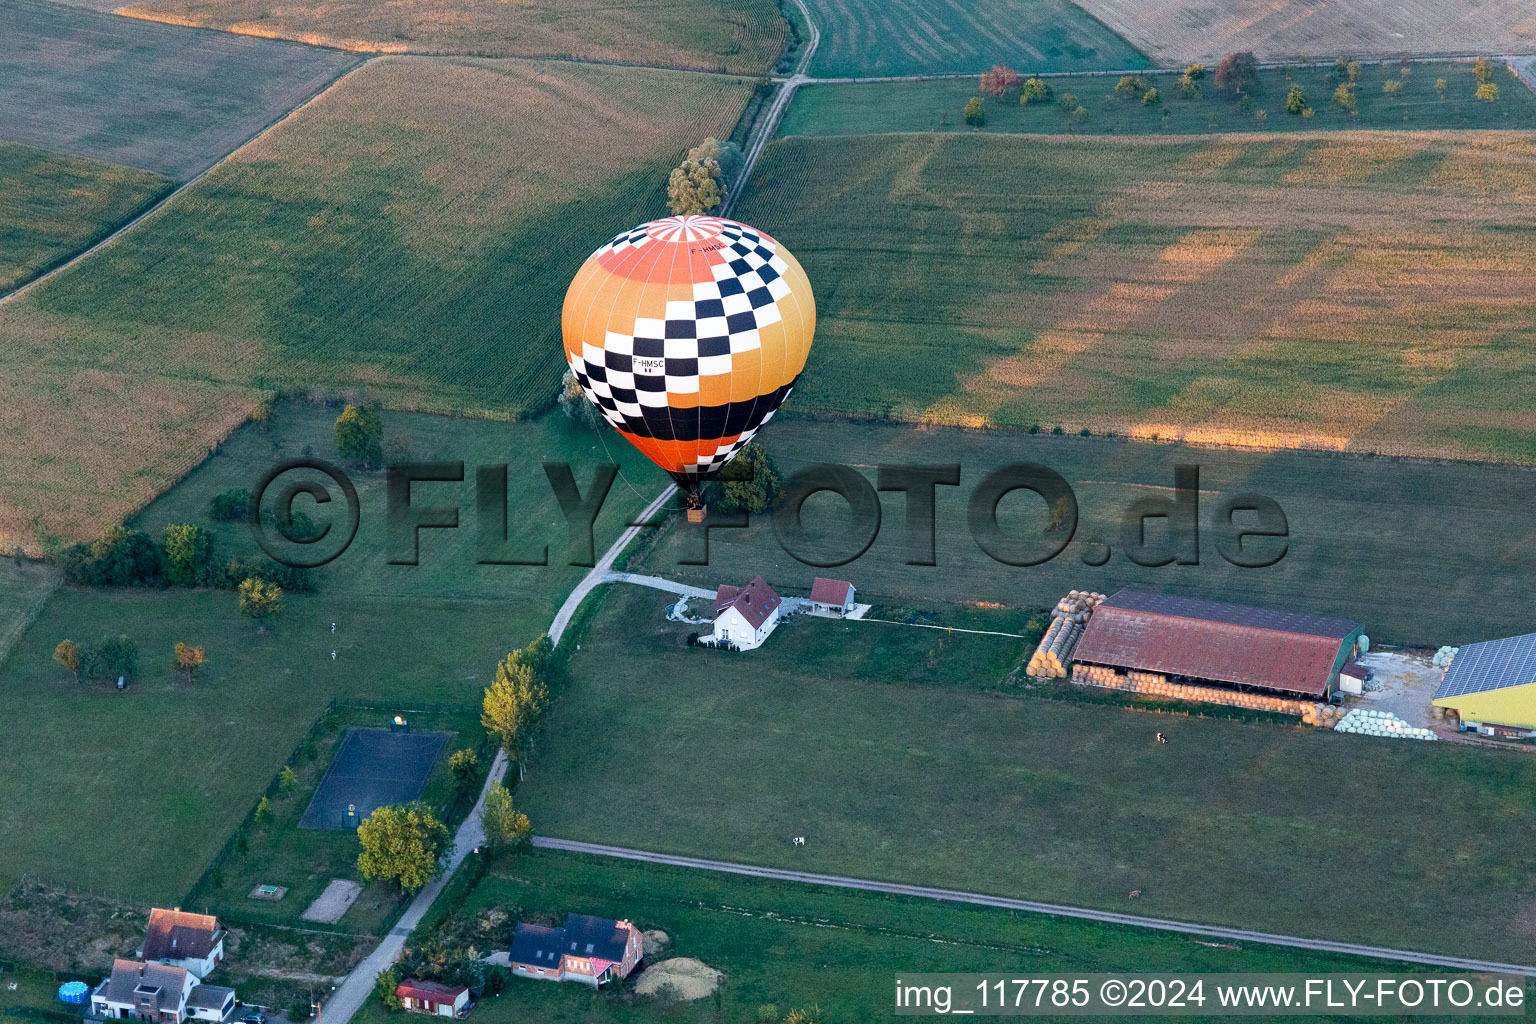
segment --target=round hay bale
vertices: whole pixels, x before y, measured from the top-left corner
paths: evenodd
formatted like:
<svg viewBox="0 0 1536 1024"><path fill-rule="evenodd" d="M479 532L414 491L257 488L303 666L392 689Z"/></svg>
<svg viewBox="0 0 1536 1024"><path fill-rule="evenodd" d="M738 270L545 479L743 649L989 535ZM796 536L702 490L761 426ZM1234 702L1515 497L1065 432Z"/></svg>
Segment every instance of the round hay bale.
<svg viewBox="0 0 1536 1024"><path fill-rule="evenodd" d="M644 996L662 996L681 1001L691 1001L705 998L712 994L719 985L723 973L694 958L678 957L659 962L642 971L634 984L634 992Z"/></svg>
<svg viewBox="0 0 1536 1024"><path fill-rule="evenodd" d="M666 932L661 930L648 930L643 933L643 955L647 958L653 958L663 953L670 945L670 938Z"/></svg>

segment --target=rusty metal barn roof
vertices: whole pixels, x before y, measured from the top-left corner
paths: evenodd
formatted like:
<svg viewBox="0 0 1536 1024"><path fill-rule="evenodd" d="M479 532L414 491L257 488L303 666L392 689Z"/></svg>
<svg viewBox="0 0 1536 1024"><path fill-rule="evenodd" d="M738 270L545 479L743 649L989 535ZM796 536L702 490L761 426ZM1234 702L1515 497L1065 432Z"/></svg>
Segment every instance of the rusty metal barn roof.
<svg viewBox="0 0 1536 1024"><path fill-rule="evenodd" d="M1341 618L1275 611L1260 608L1122 589L1094 610L1073 657L1079 661L1313 695L1324 695L1343 641L1359 628L1357 624Z"/></svg>

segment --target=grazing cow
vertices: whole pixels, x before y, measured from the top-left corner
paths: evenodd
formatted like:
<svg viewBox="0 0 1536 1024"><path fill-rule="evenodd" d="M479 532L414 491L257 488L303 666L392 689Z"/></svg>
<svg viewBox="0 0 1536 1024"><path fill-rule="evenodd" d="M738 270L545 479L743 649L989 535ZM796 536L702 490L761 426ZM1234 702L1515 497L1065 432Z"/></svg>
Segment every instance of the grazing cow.
<svg viewBox="0 0 1536 1024"><path fill-rule="evenodd" d="M792 845L797 846L804 846L806 842L805 837L801 836L792 838Z"/></svg>
<svg viewBox="0 0 1536 1024"><path fill-rule="evenodd" d="M1166 744L1169 742L1169 738L1165 734L1158 732L1155 737L1156 741L1161 744Z"/></svg>
<svg viewBox="0 0 1536 1024"><path fill-rule="evenodd" d="M1134 899L1141 895L1141 890L1137 889L1132 891L1128 894L1128 898Z"/></svg>

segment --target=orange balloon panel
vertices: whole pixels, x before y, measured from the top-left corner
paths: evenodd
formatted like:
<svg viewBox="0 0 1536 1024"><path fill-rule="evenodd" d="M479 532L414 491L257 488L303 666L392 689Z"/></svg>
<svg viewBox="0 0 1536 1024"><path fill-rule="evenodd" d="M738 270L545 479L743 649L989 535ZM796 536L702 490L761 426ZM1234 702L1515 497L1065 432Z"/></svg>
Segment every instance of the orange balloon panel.
<svg viewBox="0 0 1536 1024"><path fill-rule="evenodd" d="M567 291L562 316L565 354L585 394L616 429L659 466L688 484L717 473L774 413L788 396L804 366L816 324L814 298L802 268L783 246L755 228L724 218L690 215L647 222L610 240L586 260Z"/></svg>

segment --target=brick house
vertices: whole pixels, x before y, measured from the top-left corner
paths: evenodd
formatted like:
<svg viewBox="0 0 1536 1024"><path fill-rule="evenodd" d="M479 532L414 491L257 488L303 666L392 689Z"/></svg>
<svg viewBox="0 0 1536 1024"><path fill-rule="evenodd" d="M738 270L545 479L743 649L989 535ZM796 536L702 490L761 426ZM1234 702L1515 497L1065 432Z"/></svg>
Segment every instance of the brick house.
<svg viewBox="0 0 1536 1024"><path fill-rule="evenodd" d="M185 912L178 909L156 909L151 910L145 938L137 954L140 959L185 969L200 979L205 978L224 958L224 931L215 916Z"/></svg>
<svg viewBox="0 0 1536 1024"><path fill-rule="evenodd" d="M509 960L510 969L520 976L557 981L577 981L596 988L608 980L627 978L643 956L643 940L639 930L629 922L571 913L566 916L564 927L551 927L520 923L516 928Z"/></svg>
<svg viewBox="0 0 1536 1024"><path fill-rule="evenodd" d="M116 959L110 975L101 982L91 994L90 1017L99 1020L133 1020L164 1024L180 1024L187 1021L225 1022L231 1019L237 1003L236 991L225 987L202 984L195 974L182 967L154 962Z"/></svg>

